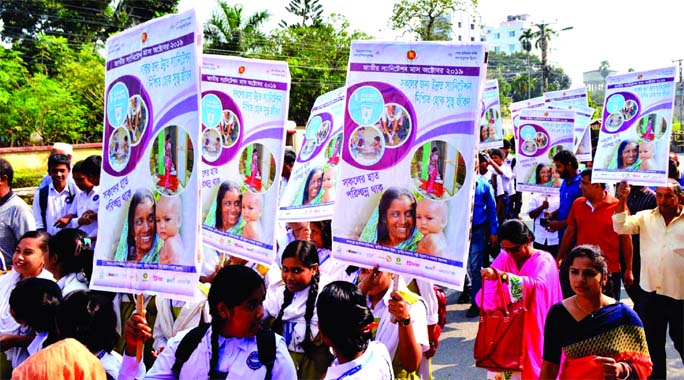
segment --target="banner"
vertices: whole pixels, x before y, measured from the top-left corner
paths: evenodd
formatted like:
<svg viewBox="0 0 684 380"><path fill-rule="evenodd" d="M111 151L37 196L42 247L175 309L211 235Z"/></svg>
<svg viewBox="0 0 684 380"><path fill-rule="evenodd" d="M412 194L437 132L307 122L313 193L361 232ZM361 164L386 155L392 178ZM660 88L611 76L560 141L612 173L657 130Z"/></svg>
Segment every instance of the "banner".
<svg viewBox="0 0 684 380"><path fill-rule="evenodd" d="M675 66L643 72L634 72L608 77L603 117L592 175L592 182L614 182L627 180L630 184L652 186L666 185L667 181L668 161L675 90Z"/></svg>
<svg viewBox="0 0 684 380"><path fill-rule="evenodd" d="M275 256L275 227L289 99L290 77L288 63L235 57L204 55L202 66L202 236L206 254L219 254L224 251L243 258L270 266Z"/></svg>
<svg viewBox="0 0 684 380"><path fill-rule="evenodd" d="M339 162L341 158L343 137L342 135L346 90L345 88L339 88L318 97L314 104L306 127L304 139L286 188L282 197L278 217L281 222L323 220L332 218L337 180L339 176ZM384 131L397 129L399 118L393 113L388 113L387 119L383 121ZM370 144L365 148L372 149Z"/></svg>
<svg viewBox="0 0 684 380"><path fill-rule="evenodd" d="M560 104L576 107L588 107L587 89L583 87L573 89L547 92L546 91L543 95L546 106L552 106Z"/></svg>
<svg viewBox="0 0 684 380"><path fill-rule="evenodd" d="M199 150L199 58L202 36L194 10L166 16L134 27L109 38L106 45L105 108L101 204L98 217L100 221L91 288L105 291L138 293L142 291L156 292L174 298L191 298L198 279L196 267L200 259L197 255L199 212Z"/></svg>
<svg viewBox="0 0 684 380"><path fill-rule="evenodd" d="M593 161L591 156L592 150L590 124L594 110L594 108L588 107L584 107L558 104L547 107L550 109L558 109L571 110L575 112L575 125L573 131L573 151L578 161L581 162Z"/></svg>
<svg viewBox="0 0 684 380"><path fill-rule="evenodd" d="M470 206L474 195L476 141L481 111L481 96L486 70L484 44L465 45L431 42L414 43L355 41L351 47L347 84L347 92L340 177L334 211L333 257L365 267L378 264L382 270L419 277L462 290L466 268L471 214ZM398 121L389 134L385 133L384 121L394 114Z"/></svg>
<svg viewBox="0 0 684 380"><path fill-rule="evenodd" d="M485 82L482 98L482 109L479 133L480 139L479 149L499 148L503 146L503 136L502 123L500 111L498 80L494 79Z"/></svg>
<svg viewBox="0 0 684 380"><path fill-rule="evenodd" d="M519 118L521 110L528 108L528 109L545 108L546 106L545 101L543 96L538 97L530 99L512 103L510 105L511 116L513 124L514 130L514 137L517 143L520 122Z"/></svg>
<svg viewBox="0 0 684 380"><path fill-rule="evenodd" d="M566 110L536 109L523 109L520 114L520 124L519 135L516 145L517 164L515 168L515 174L517 179L516 190L551 194L558 193L562 181L553 164L553 158L558 151L565 150L573 150L573 133L575 112Z"/></svg>

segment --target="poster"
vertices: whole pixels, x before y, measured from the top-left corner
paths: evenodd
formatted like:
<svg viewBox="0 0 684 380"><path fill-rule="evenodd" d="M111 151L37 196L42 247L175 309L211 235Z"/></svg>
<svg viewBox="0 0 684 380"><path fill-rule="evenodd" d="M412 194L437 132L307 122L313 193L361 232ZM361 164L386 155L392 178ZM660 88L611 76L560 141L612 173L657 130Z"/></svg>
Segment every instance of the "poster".
<svg viewBox="0 0 684 380"><path fill-rule="evenodd" d="M548 107L551 109L563 109L575 111L575 125L573 131L573 151L578 161L583 162L592 161L592 151L590 125L591 119L595 109L590 107L576 106L576 107L565 105L555 105Z"/></svg>
<svg viewBox="0 0 684 380"><path fill-rule="evenodd" d="M538 97L525 100L511 103L510 106L511 116L513 124L514 130L514 137L516 142L518 138L518 131L520 124L519 118L521 110L527 108L531 109L540 108L545 108L546 106L545 101L543 96Z"/></svg>
<svg viewBox="0 0 684 380"><path fill-rule="evenodd" d="M482 111L479 132L480 142L479 149L499 148L503 146L503 136L502 123L500 111L498 80L494 79L485 82L482 98Z"/></svg>
<svg viewBox="0 0 684 380"><path fill-rule="evenodd" d="M588 107L587 89L583 87L573 89L548 92L543 93L544 100L547 106L552 106L562 104L573 107Z"/></svg>
<svg viewBox="0 0 684 380"><path fill-rule="evenodd" d="M346 88L340 88L322 95L316 99L306 126L304 138L299 153L292 170L290 178L281 200L279 215L279 220L284 222L332 219L337 180L339 176L339 163L341 158L343 137L342 133L346 92ZM397 128L398 119L391 112L389 122L382 124L386 133Z"/></svg>
<svg viewBox="0 0 684 380"><path fill-rule="evenodd" d="M559 192L562 181L553 164L553 158L558 151L565 150L573 150L573 133L575 112L568 110L536 109L523 109L520 114L520 124L519 135L516 145L517 164L514 170L517 179L516 190L521 191L552 194Z"/></svg>
<svg viewBox="0 0 684 380"><path fill-rule="evenodd" d="M173 298L191 298L198 279L197 265L199 192L199 61L202 37L194 10L167 16L134 27L109 38L106 46L105 98L105 120L103 142L103 170L101 178L101 205L98 217L100 223L91 285L93 289L117 292L157 292Z"/></svg>
<svg viewBox="0 0 684 380"><path fill-rule="evenodd" d="M471 213L470 205L474 194L475 163L481 106L481 95L486 73L485 57L486 51L483 44L462 45L433 42L414 43L355 41L351 47L348 75L342 159L334 211L333 256L366 268L378 264L382 270L424 278L461 290L466 269ZM400 119L393 135L384 134L383 124L393 114Z"/></svg>
<svg viewBox="0 0 684 380"><path fill-rule="evenodd" d="M289 98L290 76L287 63L235 57L204 55L202 67L202 166L201 176L202 196L202 240L205 246L204 254L218 254L225 252L269 266L275 255L275 226L282 165L282 160Z"/></svg>
<svg viewBox="0 0 684 380"><path fill-rule="evenodd" d="M670 142L675 91L675 67L668 67L661 69L610 76L606 79L607 87L603 113L603 122L601 127L592 176L593 182L616 182L626 179L630 184L652 186L667 184L668 157Z"/></svg>

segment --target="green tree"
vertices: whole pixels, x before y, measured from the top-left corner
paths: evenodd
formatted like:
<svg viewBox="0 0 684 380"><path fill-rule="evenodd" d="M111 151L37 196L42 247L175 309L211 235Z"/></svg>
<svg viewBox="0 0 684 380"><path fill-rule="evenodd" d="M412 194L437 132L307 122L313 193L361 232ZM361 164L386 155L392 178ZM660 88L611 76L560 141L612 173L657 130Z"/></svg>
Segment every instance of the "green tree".
<svg viewBox="0 0 684 380"><path fill-rule="evenodd" d="M24 87L30 78L30 75L23 60L18 52L0 47L0 129L2 132L0 135L0 146L15 146L16 142L28 138L30 134L30 130L22 125L18 125L12 112L12 107L14 103L14 98L19 90ZM17 128L8 128L12 125L17 125Z"/></svg>
<svg viewBox="0 0 684 380"><path fill-rule="evenodd" d="M332 15L325 19L316 27L290 27L275 31L269 38L269 44L258 57L262 58L288 61L292 84L290 92L289 119L293 120L299 125L304 124L308 118L315 99L322 94L343 86L345 83L351 40L368 39L369 36L361 32L349 30L349 22L342 15Z"/></svg>
<svg viewBox="0 0 684 380"><path fill-rule="evenodd" d="M281 20L279 24L282 28L286 28L290 26L295 27L319 26L323 20L323 10L322 5L319 4L319 0L291 0L286 9L289 12L301 18L301 22L289 26L285 20Z"/></svg>
<svg viewBox="0 0 684 380"><path fill-rule="evenodd" d="M393 7L393 13L389 21L391 29L413 35L419 40L429 41L432 40L447 40L451 39L451 25L450 17L452 13L459 9L463 9L467 5L477 6L477 0L398 0Z"/></svg>
<svg viewBox="0 0 684 380"><path fill-rule="evenodd" d="M267 20L269 16L267 11L257 12L247 17L243 17L243 8L240 4L233 5L229 5L226 1L218 0L219 10L214 12L204 27L205 46L204 47L206 52L231 55L243 55L256 52L259 46L263 46L265 42L265 38L260 28Z"/></svg>
<svg viewBox="0 0 684 380"><path fill-rule="evenodd" d="M541 84L541 64L538 57L521 52L509 54L493 52L489 51L488 70L493 72L500 71L502 77L507 81L511 83L511 91L510 95L513 102L528 99L527 87L530 91L530 97L537 97L543 95L543 90ZM548 90L550 91L570 88L571 83L570 78L561 68L555 67L549 67L549 74L548 72L549 83ZM527 60L530 59L530 71L529 82L527 75Z"/></svg>

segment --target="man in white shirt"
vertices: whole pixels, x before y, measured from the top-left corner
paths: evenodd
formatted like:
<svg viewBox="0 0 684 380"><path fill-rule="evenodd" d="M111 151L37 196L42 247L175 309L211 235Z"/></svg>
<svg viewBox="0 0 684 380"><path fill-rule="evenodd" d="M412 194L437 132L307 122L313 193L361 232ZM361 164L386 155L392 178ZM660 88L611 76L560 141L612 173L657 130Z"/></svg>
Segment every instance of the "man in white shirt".
<svg viewBox="0 0 684 380"><path fill-rule="evenodd" d="M638 312L643 322L650 355L653 363L652 379L666 379L666 359L665 346L666 334L669 324L669 334L684 363L684 217L682 203L682 190L677 180L669 179L668 185L656 188L656 198L657 208L638 212L634 215L629 215L626 202L631 190L629 185L623 181L618 186L619 201L613 216L613 228L619 234L640 234L641 272L641 289L640 304Z"/></svg>
<svg viewBox="0 0 684 380"><path fill-rule="evenodd" d="M72 202L79 192L75 185L68 183L67 179L70 173L70 161L67 155L60 154L54 154L49 157L48 162L48 173L53 181L45 188L40 188L35 191L33 202L33 212L37 229L42 229L52 235L67 225L58 219L67 214Z"/></svg>
<svg viewBox="0 0 684 380"><path fill-rule="evenodd" d="M12 166L7 160L0 158L0 259L2 259L2 265L0 269L4 270L8 270L12 264L12 259L14 252L19 240L24 233L35 229L35 221L28 205L20 197L13 193L11 188L14 174Z"/></svg>
<svg viewBox="0 0 684 380"><path fill-rule="evenodd" d="M535 238L533 244L535 248L551 253L555 259L557 255L560 242L557 231L549 231L547 228L550 214L559 209L560 199L559 194L552 194L532 193L528 203L526 212L534 221L534 232Z"/></svg>
<svg viewBox="0 0 684 380"><path fill-rule="evenodd" d="M66 143L58 142L53 144L52 149L51 147L50 155L58 154L62 154L67 156L70 162L72 159L73 149L72 145ZM46 187L50 184L52 180L49 174L43 176L38 187L41 188ZM73 179L71 177L71 173L69 173L68 178L69 182L73 182Z"/></svg>

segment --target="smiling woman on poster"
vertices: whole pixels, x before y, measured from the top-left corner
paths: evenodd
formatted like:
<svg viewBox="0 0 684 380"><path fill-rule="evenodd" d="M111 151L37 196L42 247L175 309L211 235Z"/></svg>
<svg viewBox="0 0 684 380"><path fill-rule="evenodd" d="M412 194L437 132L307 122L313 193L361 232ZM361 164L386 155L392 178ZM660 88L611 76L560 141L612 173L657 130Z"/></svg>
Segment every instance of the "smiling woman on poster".
<svg viewBox="0 0 684 380"><path fill-rule="evenodd" d="M217 194L216 203L215 228L222 231L232 233L240 236L245 223L241 217L242 205L242 195L240 187L236 182L230 181L223 181L220 186Z"/></svg>
<svg viewBox="0 0 684 380"><path fill-rule="evenodd" d="M404 188L394 187L389 187L382 195L376 211L372 215L362 234L360 240L411 251L416 251L418 241L422 238L422 234L416 229L416 210L417 204L415 196L408 190Z"/></svg>
<svg viewBox="0 0 684 380"><path fill-rule="evenodd" d="M156 229L156 202L153 193L148 189L144 188L140 188L133 194L129 207L127 217L127 222L122 230L121 239L115 255L115 261L132 261L146 263L158 263L160 250L162 245L157 236Z"/></svg>
<svg viewBox="0 0 684 380"><path fill-rule="evenodd" d="M630 170L638 170L641 163L641 161L638 156L639 145L638 145L637 141L628 139L620 142L613 161L610 167L615 169Z"/></svg>
<svg viewBox="0 0 684 380"><path fill-rule="evenodd" d="M320 190L321 190L323 178L323 168L317 167L311 170L304 185L302 199L302 205L306 205L320 203L320 199L322 195Z"/></svg>

